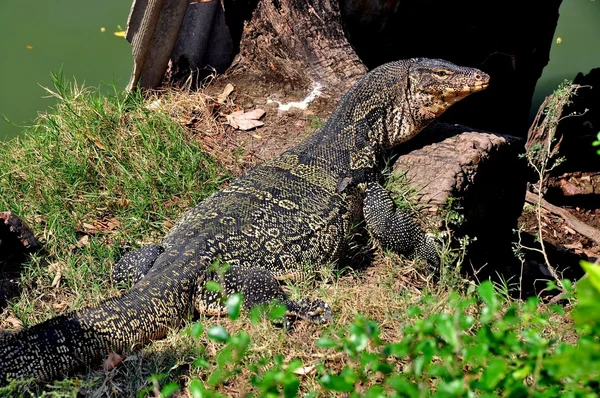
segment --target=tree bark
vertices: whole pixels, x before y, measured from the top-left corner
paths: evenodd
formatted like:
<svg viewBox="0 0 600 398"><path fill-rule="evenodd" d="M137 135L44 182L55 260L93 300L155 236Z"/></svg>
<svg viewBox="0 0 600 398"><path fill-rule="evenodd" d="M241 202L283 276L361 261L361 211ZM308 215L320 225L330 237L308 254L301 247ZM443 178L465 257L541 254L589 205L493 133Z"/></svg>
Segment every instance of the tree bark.
<svg viewBox="0 0 600 398"><path fill-rule="evenodd" d="M250 21L246 24L240 48L240 52L246 61L258 66L280 72L283 78L295 80L305 83L318 83L324 86L335 96L339 96L360 79L367 71L345 36L341 21L339 3L334 0L260 0Z"/></svg>

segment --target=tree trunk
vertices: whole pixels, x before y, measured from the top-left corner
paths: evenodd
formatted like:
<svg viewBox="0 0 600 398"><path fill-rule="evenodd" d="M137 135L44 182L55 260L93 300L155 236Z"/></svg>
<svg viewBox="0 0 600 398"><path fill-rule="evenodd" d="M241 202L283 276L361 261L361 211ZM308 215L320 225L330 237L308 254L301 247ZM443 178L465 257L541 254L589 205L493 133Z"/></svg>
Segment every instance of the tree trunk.
<svg viewBox="0 0 600 398"><path fill-rule="evenodd" d="M367 70L344 35L340 15L339 2L332 0L260 0L250 20L245 27L240 49L246 63L279 72L285 80L291 79L304 83L318 83L326 87L331 94L338 97L361 78Z"/></svg>

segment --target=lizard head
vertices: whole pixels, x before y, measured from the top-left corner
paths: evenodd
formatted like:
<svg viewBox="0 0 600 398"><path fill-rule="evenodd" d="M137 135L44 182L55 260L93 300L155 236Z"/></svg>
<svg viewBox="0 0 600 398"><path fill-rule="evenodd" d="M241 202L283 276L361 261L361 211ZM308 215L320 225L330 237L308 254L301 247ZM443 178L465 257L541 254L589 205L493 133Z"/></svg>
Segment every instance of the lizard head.
<svg viewBox="0 0 600 398"><path fill-rule="evenodd" d="M388 133L386 146L392 147L411 138L439 116L453 104L473 93L483 90L488 86L490 78L487 74L475 68L458 66L447 61L437 59L416 58L405 61L406 71L405 76L398 76L397 82L389 87L392 101L392 111L387 120Z"/></svg>

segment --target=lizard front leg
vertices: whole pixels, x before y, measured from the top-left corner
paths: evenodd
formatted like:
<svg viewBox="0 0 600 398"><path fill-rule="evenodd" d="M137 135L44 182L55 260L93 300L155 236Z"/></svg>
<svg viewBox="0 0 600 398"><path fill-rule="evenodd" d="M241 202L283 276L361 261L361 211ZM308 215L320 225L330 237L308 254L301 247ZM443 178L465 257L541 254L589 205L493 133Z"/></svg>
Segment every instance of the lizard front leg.
<svg viewBox="0 0 600 398"><path fill-rule="evenodd" d="M387 191L377 183L368 183L366 189L363 210L367 228L374 239L378 241L382 247L412 258L416 257L426 260L429 266L435 270L439 270L440 260L437 244L432 236L425 233L409 214L396 208L392 199Z"/></svg>

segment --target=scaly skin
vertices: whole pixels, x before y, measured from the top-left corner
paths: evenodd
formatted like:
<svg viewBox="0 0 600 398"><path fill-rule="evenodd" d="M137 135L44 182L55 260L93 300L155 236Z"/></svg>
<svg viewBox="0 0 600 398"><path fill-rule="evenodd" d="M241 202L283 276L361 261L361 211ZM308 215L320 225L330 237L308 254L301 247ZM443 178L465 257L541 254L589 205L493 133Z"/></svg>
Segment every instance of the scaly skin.
<svg viewBox="0 0 600 398"><path fill-rule="evenodd" d="M137 343L143 344L161 338L195 307L200 313L208 315L222 311L219 294L203 289L207 280L220 280L219 271L212 266L216 259L230 265L222 277L226 293L243 292L246 307L279 299L291 313L317 323L331 319L331 309L320 300L295 302L287 299L276 280L287 277L304 277L325 265L340 261L346 252L351 228L364 218L374 238L395 251L426 258L434 268L438 261L435 246L407 215L397 212L378 183L385 153L390 149L414 136L455 102L486 87L489 77L479 70L457 66L441 60L411 59L386 64L370 72L346 94L323 127L296 147L260 165L184 214L158 246L140 250L124 257L114 268L114 279L121 280L132 279L135 285L121 296L111 298L94 307L88 307L54 318L16 334L4 336L0 341L0 380L29 377L45 380L59 378L112 352L118 352Z"/></svg>

